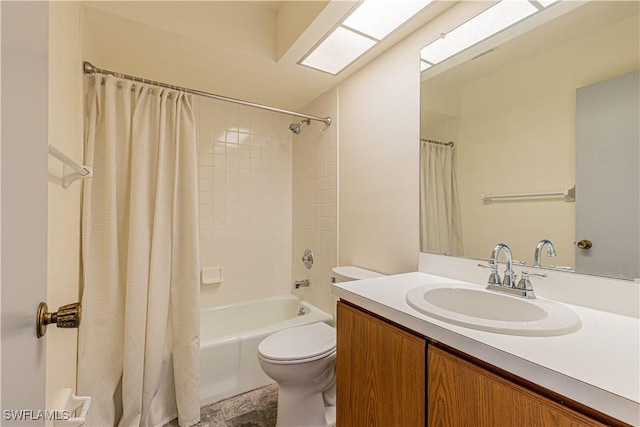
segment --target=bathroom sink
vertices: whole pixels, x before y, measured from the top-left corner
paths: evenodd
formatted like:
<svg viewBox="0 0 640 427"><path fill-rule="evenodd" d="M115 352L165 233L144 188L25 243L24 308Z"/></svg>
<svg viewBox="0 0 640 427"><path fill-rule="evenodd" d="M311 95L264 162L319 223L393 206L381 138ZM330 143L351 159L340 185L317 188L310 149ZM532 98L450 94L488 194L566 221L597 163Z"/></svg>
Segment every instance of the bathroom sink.
<svg viewBox="0 0 640 427"><path fill-rule="evenodd" d="M476 285L460 283L441 283L413 288L406 295L406 302L414 309L425 315L450 323L474 329L504 334L530 336L545 336L562 335L576 331L582 326L578 316L568 307L552 301L540 299L525 299L487 290Z"/></svg>

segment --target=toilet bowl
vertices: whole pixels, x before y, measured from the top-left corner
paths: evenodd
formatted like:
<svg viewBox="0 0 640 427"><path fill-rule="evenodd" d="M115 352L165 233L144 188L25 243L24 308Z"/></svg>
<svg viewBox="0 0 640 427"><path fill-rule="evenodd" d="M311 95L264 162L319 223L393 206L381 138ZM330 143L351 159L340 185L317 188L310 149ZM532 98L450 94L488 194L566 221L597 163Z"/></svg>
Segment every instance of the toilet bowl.
<svg viewBox="0 0 640 427"><path fill-rule="evenodd" d="M323 426L335 426L335 378L336 336L335 329L324 323L316 323L283 330L275 333L264 339L258 347L259 362L264 372L278 384L277 427Z"/></svg>
<svg viewBox="0 0 640 427"><path fill-rule="evenodd" d="M335 381L336 335L335 329L323 322L314 324L294 327L277 332L264 339L258 346L258 358L263 371L278 384L277 427L325 427L334 426L336 418L335 405ZM382 276L382 274L352 266L345 266L333 268L333 281L342 282Z"/></svg>

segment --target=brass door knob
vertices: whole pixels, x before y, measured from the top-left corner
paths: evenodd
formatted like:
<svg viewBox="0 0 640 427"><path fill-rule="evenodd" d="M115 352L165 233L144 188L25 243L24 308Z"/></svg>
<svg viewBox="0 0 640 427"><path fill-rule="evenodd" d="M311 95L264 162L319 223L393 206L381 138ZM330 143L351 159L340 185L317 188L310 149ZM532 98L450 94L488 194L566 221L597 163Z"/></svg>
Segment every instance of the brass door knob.
<svg viewBox="0 0 640 427"><path fill-rule="evenodd" d="M587 239L584 239L577 242L577 247L580 249L589 249L592 247L592 243L591 241Z"/></svg>
<svg viewBox="0 0 640 427"><path fill-rule="evenodd" d="M41 302L38 307L36 323L36 329L37 337L39 338L45 335L47 325L50 324L55 323L57 327L64 328L76 328L79 326L81 318L81 305L79 302L65 305L58 308L58 312L49 313L47 303Z"/></svg>

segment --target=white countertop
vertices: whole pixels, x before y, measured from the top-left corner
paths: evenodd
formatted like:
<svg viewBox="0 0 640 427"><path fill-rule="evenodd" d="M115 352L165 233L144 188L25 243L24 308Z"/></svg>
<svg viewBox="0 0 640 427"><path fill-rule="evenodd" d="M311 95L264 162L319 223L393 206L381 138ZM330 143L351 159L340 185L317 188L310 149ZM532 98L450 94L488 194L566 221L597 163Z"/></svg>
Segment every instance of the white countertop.
<svg viewBox="0 0 640 427"><path fill-rule="evenodd" d="M334 295L406 327L432 339L443 343L618 419L633 425L640 426L640 319L632 317L571 304L560 303L570 308L580 317L583 326L577 331L566 335L547 337L527 337L480 331L447 323L427 316L411 308L405 301L405 294L412 288L446 281L468 283L430 274L415 272L357 281L332 284L332 291Z"/></svg>

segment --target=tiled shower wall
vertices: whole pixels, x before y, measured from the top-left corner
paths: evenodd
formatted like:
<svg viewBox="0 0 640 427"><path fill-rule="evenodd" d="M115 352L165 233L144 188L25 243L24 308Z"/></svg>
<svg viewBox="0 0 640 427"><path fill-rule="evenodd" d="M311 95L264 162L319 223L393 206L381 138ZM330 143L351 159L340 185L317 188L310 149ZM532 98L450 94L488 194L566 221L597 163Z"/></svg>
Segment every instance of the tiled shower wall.
<svg viewBox="0 0 640 427"><path fill-rule="evenodd" d="M320 117L331 116L335 120L329 127L319 122L312 122L310 126L303 125L302 132L294 137L293 154L293 251L292 262L293 280L309 279L312 284L308 287L292 292L330 314L334 314L335 300L331 293L331 284L332 268L337 265L338 255L337 240L338 224L337 220L338 186L337 161L337 88L332 88L301 110L306 113ZM301 261L303 251L308 248L313 252L315 259L313 267L308 271Z"/></svg>
<svg viewBox="0 0 640 427"><path fill-rule="evenodd" d="M294 119L285 115L196 96L195 106L198 146L199 170L200 254L202 268L222 267L223 279L220 284L201 284L201 307L218 306L271 296L291 293L292 225L292 134L287 127Z"/></svg>

